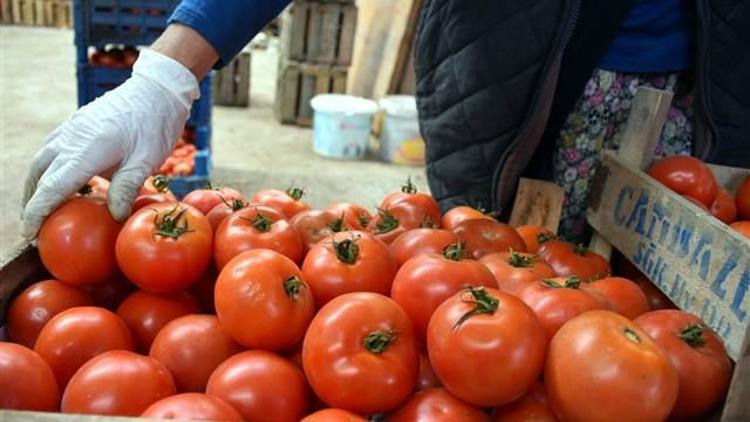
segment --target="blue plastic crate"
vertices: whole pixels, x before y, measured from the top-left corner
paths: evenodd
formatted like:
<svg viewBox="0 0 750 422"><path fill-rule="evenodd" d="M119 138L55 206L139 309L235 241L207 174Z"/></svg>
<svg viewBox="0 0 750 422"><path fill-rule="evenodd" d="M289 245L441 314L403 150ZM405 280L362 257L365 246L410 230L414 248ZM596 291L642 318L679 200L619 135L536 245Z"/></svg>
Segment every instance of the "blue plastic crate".
<svg viewBox="0 0 750 422"><path fill-rule="evenodd" d="M175 7L179 4L179 0L74 0L74 19L75 41L79 49L79 56L81 47L96 46L103 46L107 44L150 45L163 31L166 27L168 19Z"/></svg>
<svg viewBox="0 0 750 422"><path fill-rule="evenodd" d="M101 96L106 92L118 86L131 76L131 69L122 69L94 66L88 64L78 65L78 103L80 107L88 103ZM200 83L201 94L199 99L194 102L192 107L191 114L188 120L188 124L192 126L203 126L210 125L211 119L211 74L208 74ZM210 127L209 130L209 138L203 139L210 139Z"/></svg>
<svg viewBox="0 0 750 422"><path fill-rule="evenodd" d="M203 188L208 186L210 180L211 164L211 153L210 149L196 151L195 160L194 174L190 176L180 177L170 177L170 189L180 200L188 193L193 190Z"/></svg>

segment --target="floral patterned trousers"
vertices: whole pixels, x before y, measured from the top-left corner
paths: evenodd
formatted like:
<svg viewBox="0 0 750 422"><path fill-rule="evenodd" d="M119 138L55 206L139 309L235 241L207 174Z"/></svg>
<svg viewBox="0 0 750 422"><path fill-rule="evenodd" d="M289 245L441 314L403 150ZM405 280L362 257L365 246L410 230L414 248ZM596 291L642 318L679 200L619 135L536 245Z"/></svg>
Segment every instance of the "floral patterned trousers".
<svg viewBox="0 0 750 422"><path fill-rule="evenodd" d="M693 99L679 73L665 74L629 74L596 69L588 82L581 97L561 128L553 157L554 181L565 189L565 199L559 231L562 236L570 241L579 242L585 238L587 230L585 212L590 190L590 185L599 162L599 156L602 149L617 149L628 118L632 101L639 86L644 86L669 90L675 93L672 103L667 113L667 120L654 155L690 154L693 132Z"/></svg>

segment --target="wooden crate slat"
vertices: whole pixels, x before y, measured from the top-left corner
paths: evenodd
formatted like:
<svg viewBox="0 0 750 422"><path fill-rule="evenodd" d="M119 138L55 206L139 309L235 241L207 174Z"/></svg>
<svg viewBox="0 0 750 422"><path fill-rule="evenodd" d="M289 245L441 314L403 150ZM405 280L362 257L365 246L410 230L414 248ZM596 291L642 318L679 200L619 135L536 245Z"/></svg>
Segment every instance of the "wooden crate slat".
<svg viewBox="0 0 750 422"><path fill-rule="evenodd" d="M310 101L316 94L333 93L345 93L347 77L347 68L343 66L333 66L325 64L307 63L302 63L290 61L282 61L280 66L277 90L275 102L276 119L283 123L295 123L302 126L310 126L312 122L313 111L310 105Z"/></svg>
<svg viewBox="0 0 750 422"><path fill-rule="evenodd" d="M308 18L310 11L310 4L303 2L294 2L283 13L281 19L281 32L280 36L281 54L281 58L299 61L305 60L305 49Z"/></svg>
<svg viewBox="0 0 750 422"><path fill-rule="evenodd" d="M282 14L280 43L281 47L281 59L286 60L326 64L350 65L352 56L357 17L357 8L350 2L295 2Z"/></svg>
<svg viewBox="0 0 750 422"><path fill-rule="evenodd" d="M341 20L341 25L339 33L336 60L336 64L341 65L350 65L351 63L354 46L355 35L357 19L357 9L354 5L342 7L341 11L342 15Z"/></svg>
<svg viewBox="0 0 750 422"><path fill-rule="evenodd" d="M0 22L5 23L13 23L13 18L11 8L12 3L11 0L0 0Z"/></svg>
<svg viewBox="0 0 750 422"><path fill-rule="evenodd" d="M613 152L604 152L597 176L595 190L597 194L587 213L589 223L605 238L658 286L677 306L702 318L724 341L730 356L736 360L740 355L740 348L747 329L750 310L750 241L687 201L678 194L667 189L636 167L626 163ZM739 170L745 174L750 174L750 170Z"/></svg>
<svg viewBox="0 0 750 422"><path fill-rule="evenodd" d="M509 222L512 227L530 224L542 226L554 233L558 230L564 198L564 189L554 183L545 181L525 178L520 178L515 200Z"/></svg>
<svg viewBox="0 0 750 422"><path fill-rule="evenodd" d="M306 60L318 63L333 63L336 57L336 52L339 28L339 21L341 10L341 6L337 4L313 3L310 17L307 41L307 49Z"/></svg>
<svg viewBox="0 0 750 422"><path fill-rule="evenodd" d="M226 66L217 73L213 80L214 86L214 103L218 105L237 106L246 107L249 102L249 90L251 55L249 51L243 51Z"/></svg>
<svg viewBox="0 0 750 422"><path fill-rule="evenodd" d="M300 86L300 71L299 66L295 63L288 63L281 66L279 70L279 76L277 80L277 89L275 99L274 109L277 120L283 123L296 123L297 114L298 94Z"/></svg>

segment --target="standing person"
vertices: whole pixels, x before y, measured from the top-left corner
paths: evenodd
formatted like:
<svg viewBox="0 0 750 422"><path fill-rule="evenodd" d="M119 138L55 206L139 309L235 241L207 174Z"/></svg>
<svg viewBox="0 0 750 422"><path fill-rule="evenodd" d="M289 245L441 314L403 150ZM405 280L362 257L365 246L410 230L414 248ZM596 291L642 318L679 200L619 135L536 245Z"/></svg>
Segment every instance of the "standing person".
<svg viewBox="0 0 750 422"><path fill-rule="evenodd" d="M750 52L750 0L614 0L606 3L593 0L425 0L416 40L415 60L420 127L427 144L427 176L433 194L445 209L458 204L482 205L505 214L520 175L553 179L566 188L566 210L562 230L571 238L583 234L582 210L600 149L615 146L636 87L643 85L676 90L676 96L658 153L690 153L716 163L750 166L747 136L750 131ZM24 190L24 235L33 238L44 218L62 201L94 175L114 171L108 199L111 212L120 220L128 215L131 202L144 179L166 159L188 116L191 102L198 96L198 82L209 70L229 61L251 38L289 2L281 0L184 0L176 9L164 34L138 58L129 81L83 108L52 133L32 163Z"/></svg>

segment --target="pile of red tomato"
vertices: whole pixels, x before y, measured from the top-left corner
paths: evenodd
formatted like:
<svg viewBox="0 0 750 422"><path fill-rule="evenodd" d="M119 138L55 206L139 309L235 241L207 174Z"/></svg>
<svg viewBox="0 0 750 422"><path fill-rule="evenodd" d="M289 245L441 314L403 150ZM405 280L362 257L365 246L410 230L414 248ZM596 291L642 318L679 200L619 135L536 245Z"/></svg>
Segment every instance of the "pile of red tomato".
<svg viewBox="0 0 750 422"><path fill-rule="evenodd" d="M197 151L195 144L195 131L193 127L186 126L181 136L177 141L171 154L162 165L159 170L160 174L168 176L187 176L193 174L195 166L195 155Z"/></svg>
<svg viewBox="0 0 750 422"><path fill-rule="evenodd" d="M711 169L698 159L693 157L677 155L663 158L654 162L648 171L648 174L670 189L681 195L704 211L712 215L746 237L750 238L750 175L745 177L735 195L719 185Z"/></svg>
<svg viewBox="0 0 750 422"><path fill-rule="evenodd" d="M121 224L112 219L106 205L106 181L96 178L88 189L63 204L45 221L38 238L39 256L54 279L34 283L16 297L8 309L6 329L11 342L1 343L0 380L0 408L106 415L141 415L155 418L270 421L365 421L368 416L385 415L388 421L580 421L609 420L648 421L704 417L723 401L733 368L719 338L695 316L671 308L651 283L613 276L609 261L538 226L509 227L470 207L456 207L442 215L432 196L417 192L412 183L386 197L374 213L354 203L337 203L324 210L310 209L300 189L259 191L248 198L232 188L195 190L178 203L170 194L164 178L151 178L143 187L129 219Z"/></svg>
<svg viewBox="0 0 750 422"><path fill-rule="evenodd" d="M97 50L91 53L89 57L89 64L96 66L106 67L118 69L127 69L131 68L137 59L139 54L139 52L137 48L130 46L121 47L115 46L110 46L99 50Z"/></svg>

